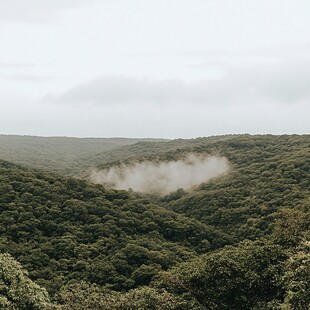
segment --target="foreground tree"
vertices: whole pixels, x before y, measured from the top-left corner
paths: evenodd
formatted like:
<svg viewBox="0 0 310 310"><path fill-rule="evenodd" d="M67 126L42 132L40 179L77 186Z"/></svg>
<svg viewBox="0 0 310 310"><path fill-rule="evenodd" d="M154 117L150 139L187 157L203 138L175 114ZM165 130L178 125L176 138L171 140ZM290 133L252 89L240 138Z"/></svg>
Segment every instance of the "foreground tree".
<svg viewBox="0 0 310 310"><path fill-rule="evenodd" d="M26 272L22 269L21 265L17 262L8 254L0 254L0 309L24 310L41 310L49 308L50 302L47 291L29 279Z"/></svg>
<svg viewBox="0 0 310 310"><path fill-rule="evenodd" d="M180 297L172 294L163 289L158 289L147 287L141 287L125 293L114 292L86 282L73 283L75 284L68 285L61 290L57 297L58 305L55 309L68 310L151 310L198 310L203 308L192 302L187 301Z"/></svg>
<svg viewBox="0 0 310 310"><path fill-rule="evenodd" d="M281 280L284 274L283 264L288 257L280 246L272 244L267 241L254 242L246 241L235 247L227 247L215 253L204 255L197 259L189 263L185 263L167 272L162 274L162 282L156 283L165 288L171 293L177 294L189 299L197 301L200 305L206 309L216 309L220 310L231 309L268 309L267 306L270 302L284 301L283 288Z"/></svg>

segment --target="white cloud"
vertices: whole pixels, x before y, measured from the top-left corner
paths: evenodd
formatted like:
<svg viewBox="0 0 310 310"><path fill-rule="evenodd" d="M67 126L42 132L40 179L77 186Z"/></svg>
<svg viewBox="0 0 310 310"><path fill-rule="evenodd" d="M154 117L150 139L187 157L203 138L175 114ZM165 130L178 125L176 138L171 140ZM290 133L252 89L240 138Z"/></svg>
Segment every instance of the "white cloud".
<svg viewBox="0 0 310 310"><path fill-rule="evenodd" d="M181 105L215 105L230 106L235 104L248 105L267 103L272 105L287 104L296 104L303 103L310 99L310 62L288 62L257 66L253 66L247 69L233 68L222 79L200 81L191 83L187 83L180 79L168 79L164 80L145 78L146 79L117 76L111 77L101 77L87 82L57 96L50 96L45 100L75 105L92 104L101 106L120 105L140 105L145 106L149 104L162 106L169 105L177 107Z"/></svg>
<svg viewBox="0 0 310 310"><path fill-rule="evenodd" d="M190 154L186 157L177 161L163 162L157 162L146 161L129 165L124 165L113 167L107 170L99 171L93 171L90 177L91 181L95 183L99 183L112 188L128 190L130 188L138 192L164 194L168 194L180 188L187 190L204 182L206 182L213 178L221 176L228 172L229 168L229 164L226 158L213 156L201 156L194 154Z"/></svg>
<svg viewBox="0 0 310 310"><path fill-rule="evenodd" d="M0 68L5 69L16 69L25 68L29 68L37 66L37 64L27 63L7 63L3 62L1 63L0 61Z"/></svg>
<svg viewBox="0 0 310 310"><path fill-rule="evenodd" d="M44 22L52 20L57 17L60 12L64 10L72 9L91 4L97 2L101 1L97 0L35 0L0 0L0 22Z"/></svg>
<svg viewBox="0 0 310 310"><path fill-rule="evenodd" d="M8 74L6 75L0 75L0 79L5 79L17 82L19 82L24 83L22 82L31 83L41 83L53 80L55 78L52 76L37 75L27 74Z"/></svg>

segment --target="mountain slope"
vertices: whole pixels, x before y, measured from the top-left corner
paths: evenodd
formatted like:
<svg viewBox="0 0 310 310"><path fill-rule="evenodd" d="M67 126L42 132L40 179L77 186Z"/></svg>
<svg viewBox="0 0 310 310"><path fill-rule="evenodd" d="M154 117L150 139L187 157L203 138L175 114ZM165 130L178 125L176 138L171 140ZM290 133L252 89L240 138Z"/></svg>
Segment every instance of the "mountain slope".
<svg viewBox="0 0 310 310"><path fill-rule="evenodd" d="M134 162L152 161L156 164L162 162L174 161L184 157L188 154L213 155L223 156L227 158L231 166L230 172L227 176L212 180L199 186L192 191L186 192L181 189L163 198L153 197L154 201L171 210L199 220L209 225L215 226L228 233L237 241L247 238L254 239L270 233L277 211L284 207L294 208L310 197L310 135L284 135L280 136L264 135L253 136L249 135L240 135L238 136L227 136L170 141L151 145L146 143L139 143L132 146L125 146L117 150L116 154L122 154L121 163L129 166ZM98 169L105 169L115 165L119 165L119 160L98 165Z"/></svg>
<svg viewBox="0 0 310 310"><path fill-rule="evenodd" d="M226 156L231 166L230 174L199 185L188 193L182 189L165 196L143 195L129 191L108 190L99 185L90 184L81 179L67 178L39 170L34 170L0 160L0 251L9 253L29 271L30 278L47 289L54 297L54 309L239 309L307 309L310 301L309 269L310 136L257 136L241 135L157 143L170 146L157 148L156 144L140 143L122 149L132 149L137 155L127 156L125 151L120 153L125 164L147 160L156 162L176 160L189 153ZM101 167L108 167L111 163L103 163Z"/></svg>
<svg viewBox="0 0 310 310"><path fill-rule="evenodd" d="M159 206L151 204L145 199L125 191L105 190L102 186L88 184L84 181L71 178L65 178L40 171L28 169L0 160L0 250L11 254L28 269L32 279L45 286L50 292L54 292L70 280L85 280L102 285L109 284L115 289L127 289L143 284L147 284L158 271L164 270L178 262L183 261L231 242L229 236L195 220L189 219Z"/></svg>
<svg viewBox="0 0 310 310"><path fill-rule="evenodd" d="M104 151L113 150L125 145L129 145L134 144L140 141L149 141L151 142L162 141L162 139L140 139L118 138L80 138L58 137L43 137L27 136L5 135L0 135L0 159L10 161L27 166L46 170L58 173L62 175L73 175L81 171L92 164L87 159L93 155Z"/></svg>
<svg viewBox="0 0 310 310"><path fill-rule="evenodd" d="M284 207L294 208L301 204L310 197L310 136L273 136L251 137L240 137L213 144L212 149L202 147L192 148L191 151L198 152L215 152L227 157L233 167L231 173L224 178L217 179L202 185L195 192L190 193L179 199L165 203L166 207L179 213L185 214L208 224L220 227L238 239L245 238L254 239L270 233L276 212Z"/></svg>

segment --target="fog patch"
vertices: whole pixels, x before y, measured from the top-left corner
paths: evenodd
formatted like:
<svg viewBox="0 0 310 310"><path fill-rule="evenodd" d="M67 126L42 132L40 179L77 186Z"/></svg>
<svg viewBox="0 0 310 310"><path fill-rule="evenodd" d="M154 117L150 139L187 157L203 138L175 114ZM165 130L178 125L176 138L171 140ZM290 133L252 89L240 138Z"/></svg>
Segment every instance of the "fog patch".
<svg viewBox="0 0 310 310"><path fill-rule="evenodd" d="M225 157L211 156L206 156L191 154L184 158L176 161L162 162L157 162L147 161L131 164L123 164L119 166L114 166L108 169L98 171L97 169L91 173L90 178L92 182L101 184L107 187L123 190L133 189L135 191L145 193L152 193L164 195L173 192L180 188L188 190L195 186L217 177L221 176L227 173L229 169L229 165L228 161Z"/></svg>

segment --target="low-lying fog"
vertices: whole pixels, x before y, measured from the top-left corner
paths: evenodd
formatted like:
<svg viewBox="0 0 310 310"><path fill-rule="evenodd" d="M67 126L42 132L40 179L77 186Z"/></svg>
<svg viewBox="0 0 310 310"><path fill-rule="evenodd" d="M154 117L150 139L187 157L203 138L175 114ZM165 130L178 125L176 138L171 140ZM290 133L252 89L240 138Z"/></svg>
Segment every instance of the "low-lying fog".
<svg viewBox="0 0 310 310"><path fill-rule="evenodd" d="M145 193L154 193L164 195L174 191L180 188L187 190L196 185L206 182L212 178L218 177L228 172L229 168L228 160L224 157L212 156L204 156L191 154L183 159L167 162L157 162L145 161L140 163L136 163L128 165L115 166L105 170L96 170L91 173L90 178L92 182L102 184L107 187L127 190L131 188L135 191Z"/></svg>

